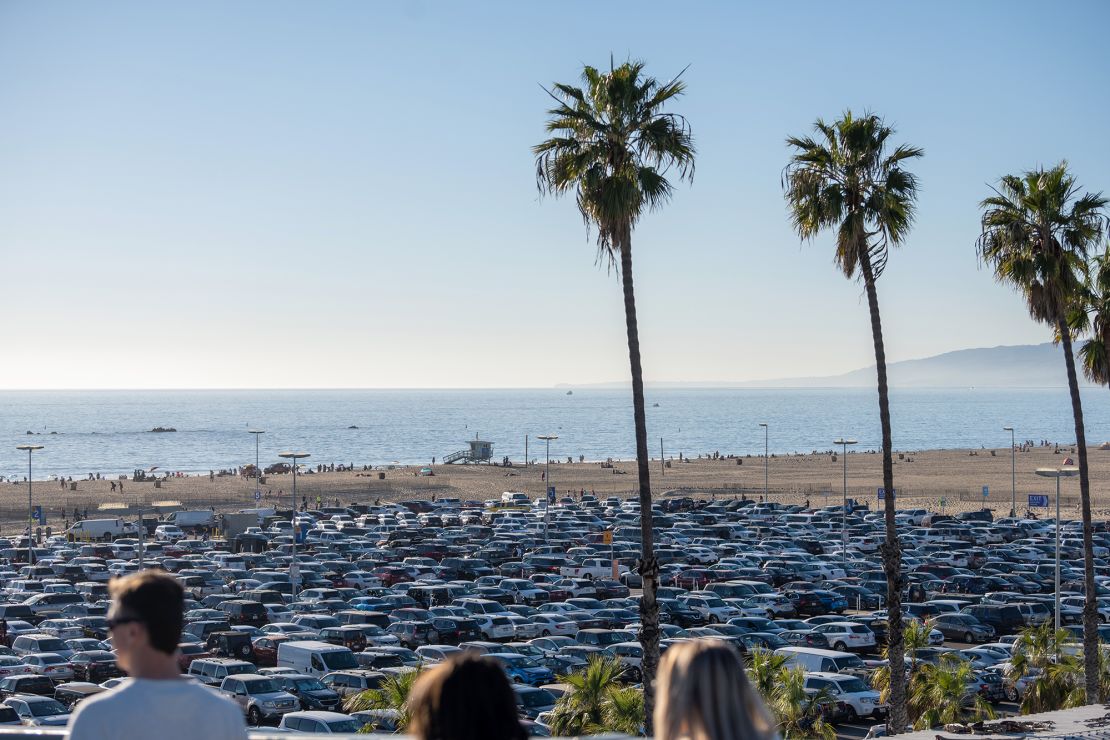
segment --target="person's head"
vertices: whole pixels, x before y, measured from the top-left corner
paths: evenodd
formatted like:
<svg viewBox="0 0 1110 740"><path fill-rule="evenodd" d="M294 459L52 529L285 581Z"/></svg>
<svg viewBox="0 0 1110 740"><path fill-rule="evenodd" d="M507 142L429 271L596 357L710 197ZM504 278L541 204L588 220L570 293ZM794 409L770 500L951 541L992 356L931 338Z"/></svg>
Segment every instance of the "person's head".
<svg viewBox="0 0 1110 740"><path fill-rule="evenodd" d="M695 640L671 646L662 656L656 687L656 704L654 714L655 740L767 740L776 737L776 726L761 698L747 678L743 662L735 648L720 640Z"/></svg>
<svg viewBox="0 0 1110 740"><path fill-rule="evenodd" d="M112 603L108 617L113 646L117 653L120 667L131 674L138 665L154 658L173 657L177 650L183 627L184 589L174 577L162 571L148 570L110 581L109 587Z"/></svg>
<svg viewBox="0 0 1110 740"><path fill-rule="evenodd" d="M520 723L514 693L502 668L494 660L466 653L454 656L424 673L414 685L409 701L410 718L407 730L416 740L527 740L528 734Z"/></svg>

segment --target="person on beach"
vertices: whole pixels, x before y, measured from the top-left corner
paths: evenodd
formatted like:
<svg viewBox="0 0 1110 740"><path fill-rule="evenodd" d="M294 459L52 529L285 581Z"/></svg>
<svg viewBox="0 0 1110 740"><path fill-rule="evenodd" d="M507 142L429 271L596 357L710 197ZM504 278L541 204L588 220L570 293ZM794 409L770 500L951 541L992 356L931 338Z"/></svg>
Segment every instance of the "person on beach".
<svg viewBox="0 0 1110 740"><path fill-rule="evenodd" d="M119 666L132 678L115 688L81 702L69 723L69 740L146 740L155 736L162 740L183 740L195 738L210 740L244 740L247 736L244 716L238 705L199 683L182 679L176 655L184 620L184 591L176 578L162 571L147 571L111 581L109 586L112 602L107 622Z"/></svg>

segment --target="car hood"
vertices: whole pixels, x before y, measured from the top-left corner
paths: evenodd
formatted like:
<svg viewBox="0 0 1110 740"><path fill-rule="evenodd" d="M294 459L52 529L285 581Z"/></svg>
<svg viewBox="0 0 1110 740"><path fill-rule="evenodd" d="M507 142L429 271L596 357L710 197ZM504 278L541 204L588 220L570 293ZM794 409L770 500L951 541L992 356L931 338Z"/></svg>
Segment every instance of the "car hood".
<svg viewBox="0 0 1110 740"><path fill-rule="evenodd" d="M43 717L37 717L33 720L35 726L63 726L67 724L70 718L70 714L64 714L60 715L51 715Z"/></svg>

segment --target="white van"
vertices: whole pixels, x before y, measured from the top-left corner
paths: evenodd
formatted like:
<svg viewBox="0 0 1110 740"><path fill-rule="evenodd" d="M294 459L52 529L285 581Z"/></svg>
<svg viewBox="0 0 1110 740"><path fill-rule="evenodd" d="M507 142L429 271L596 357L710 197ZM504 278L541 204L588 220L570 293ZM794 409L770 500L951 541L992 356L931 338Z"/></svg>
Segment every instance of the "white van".
<svg viewBox="0 0 1110 740"><path fill-rule="evenodd" d="M530 507L530 502L527 493L506 491L501 494L501 504L504 506L511 506Z"/></svg>
<svg viewBox="0 0 1110 740"><path fill-rule="evenodd" d="M318 677L334 671L343 670L358 669L359 665L351 650L345 647L319 641L285 641L278 645L277 668L291 668L299 673Z"/></svg>
<svg viewBox="0 0 1110 740"><path fill-rule="evenodd" d="M138 534L135 525L125 522L119 518L109 519L91 519L78 521L67 530L67 534L71 535L75 540L96 539L102 539L107 536L115 537Z"/></svg>
<svg viewBox="0 0 1110 740"><path fill-rule="evenodd" d="M183 528L208 527L214 525L214 516L213 512L206 510L182 510L170 513L166 518L166 522Z"/></svg>
<svg viewBox="0 0 1110 740"><path fill-rule="evenodd" d="M786 668L800 667L807 672L839 673L848 675L867 676L869 672L867 666L859 656L851 653L825 649L789 646L781 648L775 650L773 654L786 657Z"/></svg>

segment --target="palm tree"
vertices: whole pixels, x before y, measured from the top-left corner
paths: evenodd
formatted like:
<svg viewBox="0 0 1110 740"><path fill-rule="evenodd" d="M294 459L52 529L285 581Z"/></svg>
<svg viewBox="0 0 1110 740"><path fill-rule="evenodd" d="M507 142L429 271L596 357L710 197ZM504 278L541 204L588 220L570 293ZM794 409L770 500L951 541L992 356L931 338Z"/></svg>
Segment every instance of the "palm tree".
<svg viewBox="0 0 1110 740"><path fill-rule="evenodd" d="M1056 631L1051 624L1047 623L1024 630L1015 644L1006 677L1013 682L1028 678L1030 682L1021 697L1021 710L1023 714L1036 713L1083 705L1086 701L1082 666L1076 658L1060 647L1071 641L1071 634L1065 630Z"/></svg>
<svg viewBox="0 0 1110 740"><path fill-rule="evenodd" d="M790 670L783 668L774 687L766 701L777 721L781 737L785 740L820 738L831 740L836 736L835 729L824 720L821 709L823 704L830 700L827 690L809 691L805 690L805 673L800 667Z"/></svg>
<svg viewBox="0 0 1110 740"><path fill-rule="evenodd" d="M859 275L863 282L868 301L876 362L883 462L886 538L881 550L887 585L888 628L893 676L902 676L901 551L896 529L891 431L886 362L876 284L886 265L890 247L903 243L913 221L918 180L902 165L924 153L918 148L902 144L888 152L888 140L895 131L871 113L858 118L848 111L832 125L819 119L814 126L819 137L788 137L787 144L795 150L784 172L784 186L794 228L802 239L809 240L825 229L837 229L835 263L848 279ZM899 730L906 726L905 688L900 680L891 686L891 726Z"/></svg>
<svg viewBox="0 0 1110 740"><path fill-rule="evenodd" d="M627 62L604 73L588 65L582 70L582 87L558 83L548 92L557 105L548 111L547 131L553 136L533 147L539 192L559 197L574 191L578 208L588 227L596 228L599 260L611 268L618 265L623 285L626 328L631 372L641 515L641 556L638 568L643 582L640 638L643 648L643 676L646 724L650 733L653 708L653 684L659 660L659 620L656 594L659 567L654 555L648 449L642 371L632 272L632 233L643 212L663 207L675 190L667 174L675 172L680 180L693 178L695 152L690 127L683 116L663 110L667 104L683 94L686 85L677 77L665 83L644 75L642 62Z"/></svg>
<svg viewBox="0 0 1110 740"><path fill-rule="evenodd" d="M1071 329L1068 320L1082 301L1084 271L1089 249L1104 234L1106 200L1101 194L1079 193L1080 188L1068 170L1066 161L1055 166L1002 177L994 195L982 200L982 232L976 244L981 260L992 267L997 281L1011 284L1024 295L1032 319L1052 326L1063 348L1072 407L1078 457L1083 528L1085 603L1083 613L1086 698L1090 704L1098 700L1098 656L1097 611L1094 575L1089 476L1083 414L1076 372Z"/></svg>
<svg viewBox="0 0 1110 740"><path fill-rule="evenodd" d="M644 699L644 694L642 690L633 686L627 686L613 689L609 692L608 701L603 708L603 724L606 731L633 736L643 735Z"/></svg>
<svg viewBox="0 0 1110 740"><path fill-rule="evenodd" d="M551 729L558 735L573 736L613 731L635 734L628 731L628 711L635 703L630 694L620 682L627 670L617 657L592 657L583 670L558 678L570 687L569 691L560 697L551 716ZM635 730L637 734L643 722L643 706L641 701L636 707L639 711ZM620 727L609 725L610 720L620 723Z"/></svg>
<svg viewBox="0 0 1110 740"><path fill-rule="evenodd" d="M969 661L956 659L942 659L937 665L923 664L910 683L909 703L916 711L915 729L920 730L968 720L994 719L995 713L989 703L977 693L972 693L969 687L975 679L975 673Z"/></svg>
<svg viewBox="0 0 1110 740"><path fill-rule="evenodd" d="M1110 385L1110 244L1102 254L1094 257L1088 266L1086 283L1084 287L1082 305L1075 308L1068 322L1074 335L1089 332L1089 337L1080 344L1079 355L1084 375L1093 383L1100 385Z"/></svg>
<svg viewBox="0 0 1110 740"><path fill-rule="evenodd" d="M786 669L787 659L785 655L779 655L767 650L759 648L754 648L747 654L748 672L748 677L760 695L769 702L774 689L781 681Z"/></svg>
<svg viewBox="0 0 1110 740"><path fill-rule="evenodd" d="M350 696L344 701L344 710L349 713L374 709L394 710L397 714L396 726L401 731L408 725L409 715L408 700L412 689L423 670L414 670L396 674L390 674L385 677L377 689L369 689Z"/></svg>
<svg viewBox="0 0 1110 740"><path fill-rule="evenodd" d="M912 618L907 620L904 628L902 643L904 657L910 662L908 671L903 667L904 673L907 677L906 683L912 688L918 673L919 662L916 657L918 650L928 646L928 636L931 628L924 622ZM871 680L873 688L879 691L883 702L889 704L891 695L890 648L889 644L880 652L887 662L875 671ZM911 695L907 701L907 722L902 727L915 724L919 713L915 711Z"/></svg>

